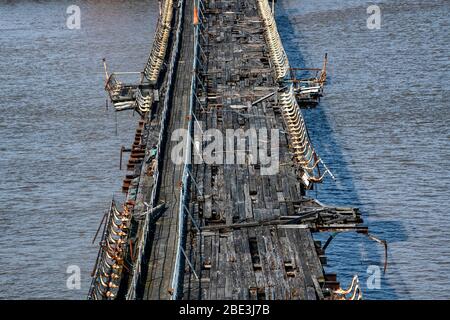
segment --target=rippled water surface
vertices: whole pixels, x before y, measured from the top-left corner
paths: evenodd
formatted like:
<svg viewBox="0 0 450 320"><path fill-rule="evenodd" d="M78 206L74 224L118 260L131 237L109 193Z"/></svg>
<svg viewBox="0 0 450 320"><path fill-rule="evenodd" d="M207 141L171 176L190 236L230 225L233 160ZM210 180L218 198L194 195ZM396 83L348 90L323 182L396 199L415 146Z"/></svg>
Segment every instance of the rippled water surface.
<svg viewBox="0 0 450 320"><path fill-rule="evenodd" d="M279 29L293 66L321 66L324 52L329 54L329 81L319 108L304 112L313 141L319 153L337 177L337 182L329 180L317 191L318 198L326 203L359 206L372 233L389 242L389 263L387 273L381 277L380 289L367 288L368 265L382 266L384 259L382 247L357 235L339 234L327 249L330 271L336 272L344 285L348 285L354 273L361 277L365 297L369 299L411 299L450 298L450 250L449 246L450 212L449 192L450 188L450 105L449 101L450 79L449 63L450 45L449 22L450 2L443 0L419 1L376 1L381 10L381 30L369 30L365 24L368 16L366 9L373 1L337 0L305 1L281 0L277 7Z"/></svg>
<svg viewBox="0 0 450 320"><path fill-rule="evenodd" d="M124 172L119 172L119 155L120 145L130 145L137 118L128 113L119 114L117 120L117 136L115 114L105 109L104 76L101 58L106 57L110 68L116 71L141 71L147 58L157 18L158 5L156 1L93 1L0 1L0 172L2 179L0 186L0 221L2 228L0 235L0 298L50 298L85 299L90 283L90 273L95 261L97 249L91 242L104 211L108 209L113 193L119 191ZM75 264L81 268L81 290L68 290L66 286L66 268ZM77 3L81 10L81 30L66 29L67 6Z"/></svg>
<svg viewBox="0 0 450 320"><path fill-rule="evenodd" d="M279 0L276 8L279 29L293 66L320 66L325 52L329 54L330 67L326 95L317 109L304 111L314 144L337 178L336 182L329 180L318 189L317 196L325 203L359 206L373 234L389 241L389 264L387 273L381 277L381 289L366 288L367 267L383 265L383 251L380 246L355 234L339 234L327 249L329 271L337 272L342 284L347 285L355 273L361 276L365 297L371 299L450 298L449 199L450 180L449 109L449 27L450 3L445 0L417 1L394 0L378 2L382 15L381 30L368 30L366 8L374 2L350 0ZM157 17L157 1L0 1L0 175L4 178L0 188L0 266L0 298L51 298L84 299L87 292L97 249L91 242L98 224L114 193L118 193L123 173L118 170L119 146L131 144L136 119L129 113L116 114L106 110L101 58L106 57L111 69L118 71L141 71L147 57ZM70 30L65 27L66 9L72 3L81 7L81 30ZM82 283L80 291L66 288L67 268L70 264L80 266Z"/></svg>

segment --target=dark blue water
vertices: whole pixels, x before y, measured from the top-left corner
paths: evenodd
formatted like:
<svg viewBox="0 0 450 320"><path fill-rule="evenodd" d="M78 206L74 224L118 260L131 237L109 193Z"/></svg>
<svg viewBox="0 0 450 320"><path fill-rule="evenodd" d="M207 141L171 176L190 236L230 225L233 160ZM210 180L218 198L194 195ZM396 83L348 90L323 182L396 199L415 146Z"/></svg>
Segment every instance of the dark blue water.
<svg viewBox="0 0 450 320"><path fill-rule="evenodd" d="M373 234L389 241L389 265L387 274L381 277L381 289L369 290L365 285L368 265L380 266L383 262L383 249L359 235L339 234L327 250L330 271L337 272L343 285L347 285L355 273L361 277L365 299L450 298L450 250L448 246L450 235L449 166L450 160L449 105L449 1L378 1L382 15L381 30L368 30L366 25L368 1L340 0L278 0L277 7L279 29L293 66L321 66L323 54L328 51L330 66L326 95L318 108L305 112L312 139L319 153L337 177L337 182L327 180L317 191L318 199L330 204L359 206ZM0 298L52 298L83 299L87 293L97 249L91 242L97 226L114 193L118 194L124 173L118 170L119 146L131 144L136 119L129 113L118 114L117 123L114 113L106 110L101 58L106 57L111 69L118 71L142 71L151 44L158 10L157 1L0 1L0 174L3 178L0 188L0 221L3 227L0 236ZM66 29L66 8L73 3L81 7L81 30ZM66 287L67 269L72 264L81 268L81 290L70 290Z"/></svg>
<svg viewBox="0 0 450 320"><path fill-rule="evenodd" d="M53 298L82 299L86 296L98 247L91 244L96 229L115 192L120 191L121 181L125 173L119 171L119 157L120 145L130 145L137 120L129 113L118 114L118 136L114 112L105 110L104 75L101 59L105 56L111 68L117 71L142 71L152 42L158 7L157 1L97 1L0 1L0 173L2 180L0 187L0 221L2 228L0 235L0 298ZM66 8L74 3L81 8L81 30L69 30L66 26ZM67 269L72 264L81 268L81 290L69 290L66 285Z"/></svg>
<svg viewBox="0 0 450 320"><path fill-rule="evenodd" d="M318 152L337 177L336 183L329 179L319 187L317 194L319 199L329 204L360 206L371 232L389 243L389 264L387 273L382 275L380 289L371 289L366 286L368 265L383 266L384 252L381 246L356 234L339 234L328 248L329 271L337 272L344 287L349 284L354 273L360 276L365 299L431 299L450 298L450 250L449 246L450 212L450 136L449 69L450 41L449 28L450 2L443 0L421 1L376 1L381 10L381 29L369 30L365 24L368 16L366 9L374 1L338 0L306 1L281 0L277 5L277 18L281 34L292 66L321 66L324 53L329 55L329 80L325 90L325 96L318 108L304 112L313 142Z"/></svg>

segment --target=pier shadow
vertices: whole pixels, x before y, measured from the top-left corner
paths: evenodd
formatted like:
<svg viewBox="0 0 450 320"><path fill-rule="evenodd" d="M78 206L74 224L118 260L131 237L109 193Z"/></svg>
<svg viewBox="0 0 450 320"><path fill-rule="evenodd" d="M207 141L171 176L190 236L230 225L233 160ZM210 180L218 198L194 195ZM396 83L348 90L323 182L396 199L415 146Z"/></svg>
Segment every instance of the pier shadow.
<svg viewBox="0 0 450 320"><path fill-rule="evenodd" d="M375 209L373 205L361 203L354 181L344 149L340 144L332 126L327 116L327 107L332 108L337 106L327 105L325 92L325 96L316 108L302 110L315 149L336 176L337 181L327 178L316 190L308 192L308 196L316 198L322 202L329 205L359 207L371 234L388 241L388 245L397 242L406 241L407 235L401 221L378 221L367 223L368 218ZM328 267L324 267L326 272L336 272L343 288L349 286L353 275L357 274L361 282L365 299L404 299L408 294L405 283L393 266L388 264L387 274L381 276L381 288L369 290L366 285L370 275L368 267L375 265L383 269L384 261L384 250L381 245L370 240L365 236L351 232L339 234L332 242L327 249ZM276 19L279 33L292 67L316 67L314 66L305 66L305 59L302 53L301 41L302 36L290 19L297 10L284 7L282 1L277 1L276 6ZM317 240L325 241L331 233L315 234ZM327 86L333 86L332 78L328 75ZM397 291L399 287L401 291L401 297ZM393 284L391 279L395 279L395 288ZM388 261L392 259L388 252ZM325 51L317 54L323 55Z"/></svg>

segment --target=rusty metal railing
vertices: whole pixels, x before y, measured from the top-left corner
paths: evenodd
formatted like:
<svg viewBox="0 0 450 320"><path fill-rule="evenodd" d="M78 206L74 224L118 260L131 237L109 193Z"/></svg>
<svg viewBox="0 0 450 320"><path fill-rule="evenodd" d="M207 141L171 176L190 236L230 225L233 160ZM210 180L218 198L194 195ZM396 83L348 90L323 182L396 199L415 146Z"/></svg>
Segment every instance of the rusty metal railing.
<svg viewBox="0 0 450 320"><path fill-rule="evenodd" d="M295 96L294 87L293 83L285 81L289 71L291 70L288 59L276 26L276 22L271 9L267 0L257 0L259 13L264 23L266 44L267 44L273 66L280 86L279 103L288 132L290 141L290 148L293 154L293 157L300 170L299 175L300 180L305 187L309 188L315 183L321 183L327 173L334 179L334 177L331 172L316 152L311 142L303 116ZM324 169L321 173L320 166Z"/></svg>
<svg viewBox="0 0 450 320"><path fill-rule="evenodd" d="M175 40L168 68L167 82L163 108L161 122L161 126L159 134L157 148L158 152L157 156L158 162L153 175L155 182L152 189L149 206L149 211L156 206L156 199L160 181L159 176L159 169L161 165L163 147L166 139L166 129L168 121L169 102L173 89L173 83L175 72L175 66L179 58L179 53L180 49L183 15L183 6L184 0L180 0L181 6L178 14L179 18L175 35ZM143 261L146 254L145 249L151 222L153 216L146 214L139 243L137 245L139 249L132 271L131 280L126 296L128 300L136 299L138 286L141 281L141 272L143 268Z"/></svg>

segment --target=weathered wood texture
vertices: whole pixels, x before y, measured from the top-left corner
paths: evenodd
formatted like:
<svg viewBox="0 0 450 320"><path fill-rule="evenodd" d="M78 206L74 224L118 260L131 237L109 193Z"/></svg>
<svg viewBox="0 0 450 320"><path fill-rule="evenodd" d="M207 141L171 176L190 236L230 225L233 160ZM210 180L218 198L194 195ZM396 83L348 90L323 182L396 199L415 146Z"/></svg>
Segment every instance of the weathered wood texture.
<svg viewBox="0 0 450 320"><path fill-rule="evenodd" d="M276 95L252 106L252 102L278 89L271 66L268 52L263 33L263 26L254 0L245 1L229 0L211 0L206 2L207 30L203 33L208 39L208 46L203 48L208 58L202 76L207 87L207 93L199 86L199 96L206 98L207 104L204 110L197 108L196 113L205 130L213 128L218 129L225 135L227 129L268 129L280 129L279 172L270 176L261 174L261 165L254 165L247 153L244 164L195 164L193 168L195 178L201 192L193 187L190 210L201 226L207 226L271 220L283 216L294 215L306 204L302 200L300 185L297 180L282 117L277 105ZM226 228L206 230L200 233L193 226L188 237L187 253L196 273L186 264L184 299L314 299L318 298L313 279L323 280L323 270L309 229L287 228L280 226L256 226L244 228ZM239 156L239 148L234 142L235 156Z"/></svg>
<svg viewBox="0 0 450 320"><path fill-rule="evenodd" d="M151 245L147 275L143 299L171 299L171 284L177 248L178 216L179 209L180 183L182 178L183 166L174 164L170 156L173 148L178 142L170 139L174 130L182 128L187 129L188 124L189 102L190 96L193 54L194 54L193 41L192 13L193 9L192 1L186 1L180 56L175 79L175 84L170 110L170 119L167 132L167 141L164 154L165 158L161 171L161 184L158 202L166 202L166 209L159 219L152 226Z"/></svg>

